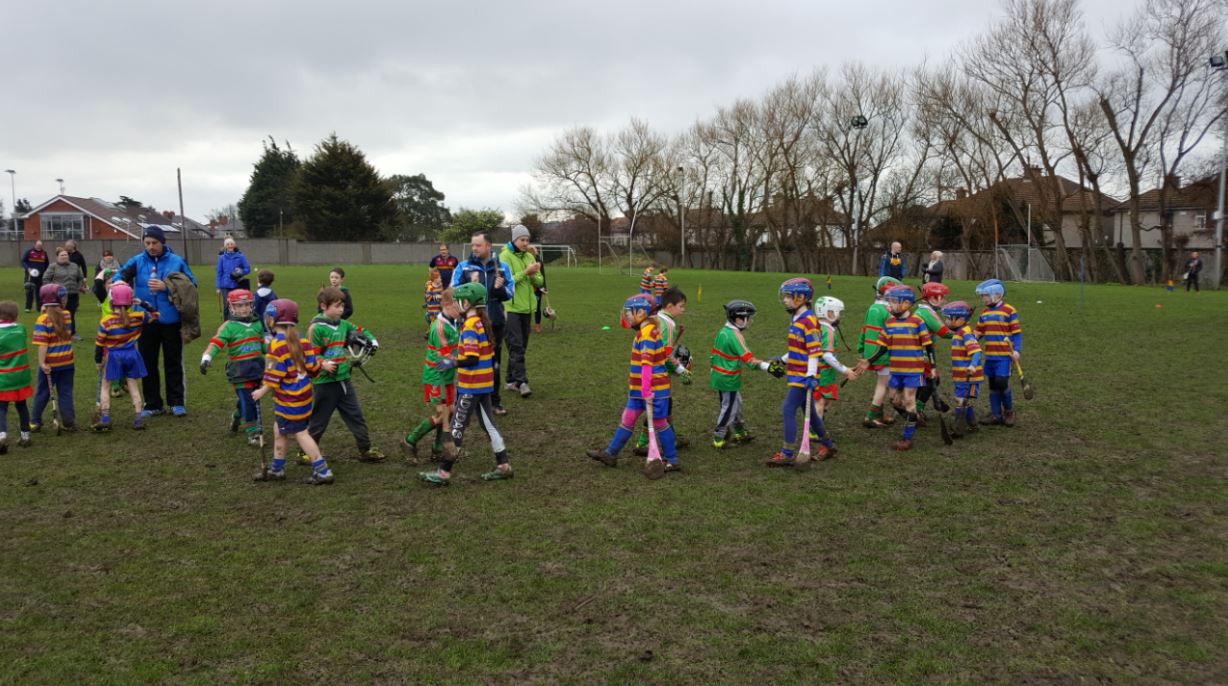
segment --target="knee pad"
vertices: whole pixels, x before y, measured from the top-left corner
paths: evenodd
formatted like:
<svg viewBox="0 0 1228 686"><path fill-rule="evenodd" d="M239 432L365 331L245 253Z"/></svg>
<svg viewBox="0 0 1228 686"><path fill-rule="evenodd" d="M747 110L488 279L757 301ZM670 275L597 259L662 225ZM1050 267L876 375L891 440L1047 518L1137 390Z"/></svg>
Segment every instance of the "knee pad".
<svg viewBox="0 0 1228 686"><path fill-rule="evenodd" d="M990 391L1001 392L1006 391L1009 386L1009 377L1005 376L993 376L988 378Z"/></svg>

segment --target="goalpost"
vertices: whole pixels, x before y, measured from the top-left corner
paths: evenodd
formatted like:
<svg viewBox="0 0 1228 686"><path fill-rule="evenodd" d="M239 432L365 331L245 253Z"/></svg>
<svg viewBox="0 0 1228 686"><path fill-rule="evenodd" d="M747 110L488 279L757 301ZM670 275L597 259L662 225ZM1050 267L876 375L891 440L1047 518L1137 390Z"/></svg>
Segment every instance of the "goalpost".
<svg viewBox="0 0 1228 686"><path fill-rule="evenodd" d="M1056 282L1055 273L1041 249L1024 244L999 244L994 254L995 264L995 273L1004 280L1021 281Z"/></svg>
<svg viewBox="0 0 1228 686"><path fill-rule="evenodd" d="M578 259L572 246L565 244L537 244L543 262L547 261L546 257L549 255L555 256L551 259L565 259L565 266L572 267L578 263Z"/></svg>

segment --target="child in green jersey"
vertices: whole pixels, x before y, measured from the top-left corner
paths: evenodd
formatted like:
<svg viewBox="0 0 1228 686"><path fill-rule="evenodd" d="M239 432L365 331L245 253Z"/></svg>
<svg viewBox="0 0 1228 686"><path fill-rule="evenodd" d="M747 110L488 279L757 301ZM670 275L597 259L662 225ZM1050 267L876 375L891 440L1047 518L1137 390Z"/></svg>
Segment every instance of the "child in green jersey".
<svg viewBox="0 0 1228 686"><path fill-rule="evenodd" d="M227 293L227 301L230 318L222 323L203 353L200 364L200 374L206 374L214 356L223 350L227 353L226 373L227 379L233 386L238 401L230 421L229 432L235 435L243 425L249 444L255 446L261 445L261 418L259 405L252 397L252 393L260 387L264 372L265 363L264 356L263 325L253 314L254 295L247 289L234 289Z"/></svg>
<svg viewBox="0 0 1228 686"><path fill-rule="evenodd" d="M462 312L454 297L453 290L449 288L441 292L439 300L441 311L432 322L428 330L427 349L422 376L423 400L431 409L431 415L421 420L415 428L401 439L401 449L412 464L417 462L417 443L428 434L434 432L434 442L432 448L432 459L438 461L451 452L449 426L456 395L456 367L440 369L435 364L442 359L453 357L459 342L459 326Z"/></svg>
<svg viewBox="0 0 1228 686"><path fill-rule="evenodd" d="M750 441L754 438L745 426L741 410L742 404L741 389L743 368L767 370L769 364L753 356L746 343L743 331L749 327L756 312L755 306L747 300L735 299L724 305L727 322L717 333L710 355L710 387L718 393L719 409L717 424L713 434L712 445L718 449Z"/></svg>

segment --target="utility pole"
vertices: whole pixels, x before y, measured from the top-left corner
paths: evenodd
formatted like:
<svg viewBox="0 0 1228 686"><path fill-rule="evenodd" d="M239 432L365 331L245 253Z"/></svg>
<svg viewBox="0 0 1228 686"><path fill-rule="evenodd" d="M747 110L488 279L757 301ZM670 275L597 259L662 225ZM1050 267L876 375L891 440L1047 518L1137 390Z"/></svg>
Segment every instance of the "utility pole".
<svg viewBox="0 0 1228 686"><path fill-rule="evenodd" d="M17 228L15 185L15 177L16 171L12 169L6 169L5 172L10 174L12 199L11 214L12 223L11 227L15 238L21 238L16 236Z"/></svg>
<svg viewBox="0 0 1228 686"><path fill-rule="evenodd" d="M1228 113L1221 113L1225 117L1220 162L1220 173L1216 219L1215 246L1214 289L1220 289L1223 278L1223 232L1224 224L1226 175L1228 175ZM1222 53L1212 56L1209 61L1211 68L1223 74L1223 96L1228 99L1228 49Z"/></svg>
<svg viewBox="0 0 1228 686"><path fill-rule="evenodd" d="M178 194L180 214L180 227L183 237L183 245L184 253L183 258L185 262L189 260L188 251L188 230L187 219L184 212L183 194L182 185L181 169L177 167L177 176Z"/></svg>

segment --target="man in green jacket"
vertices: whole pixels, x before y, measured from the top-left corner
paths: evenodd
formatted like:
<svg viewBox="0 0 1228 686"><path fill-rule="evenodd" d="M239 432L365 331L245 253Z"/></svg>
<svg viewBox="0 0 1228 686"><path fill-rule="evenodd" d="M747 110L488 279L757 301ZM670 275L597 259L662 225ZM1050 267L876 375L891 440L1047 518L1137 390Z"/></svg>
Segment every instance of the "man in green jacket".
<svg viewBox="0 0 1228 686"><path fill-rule="evenodd" d="M512 240L502 249L499 258L510 269L514 286L513 299L505 304L507 318L505 336L509 358L505 378L507 390L519 392L522 397L528 397L531 392L528 382L525 359L535 304L534 288L544 286L544 278L540 273L541 265L529 248L530 232L524 225L517 225L512 228Z"/></svg>

